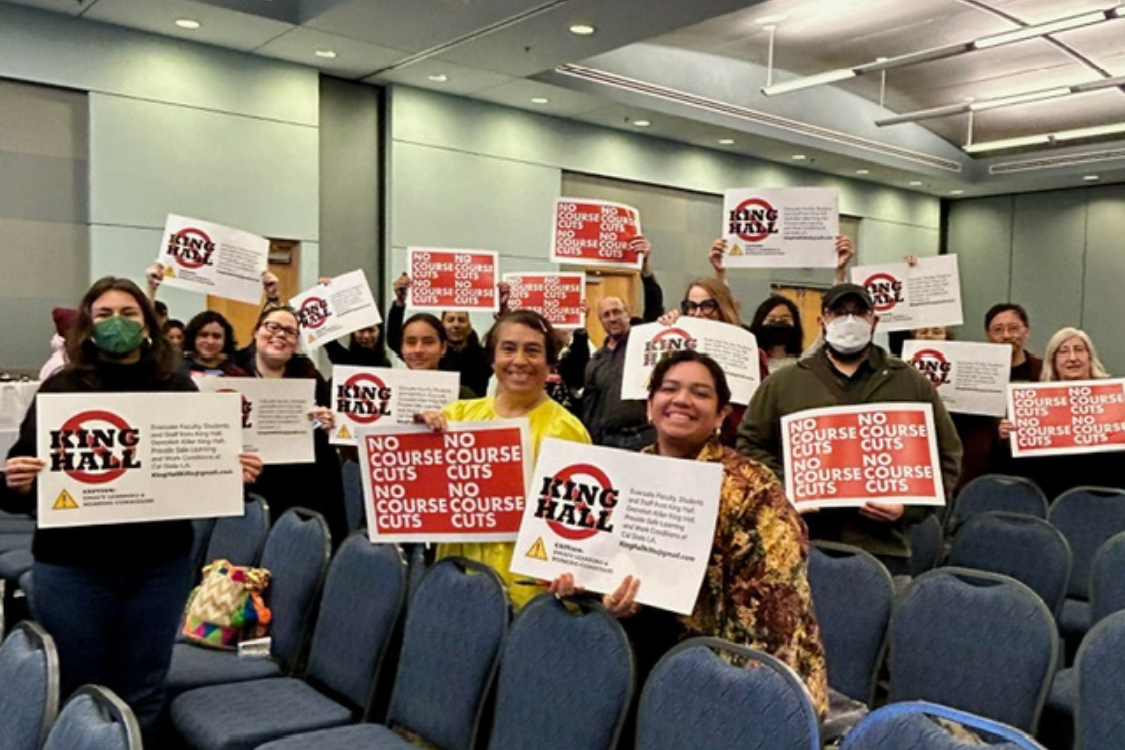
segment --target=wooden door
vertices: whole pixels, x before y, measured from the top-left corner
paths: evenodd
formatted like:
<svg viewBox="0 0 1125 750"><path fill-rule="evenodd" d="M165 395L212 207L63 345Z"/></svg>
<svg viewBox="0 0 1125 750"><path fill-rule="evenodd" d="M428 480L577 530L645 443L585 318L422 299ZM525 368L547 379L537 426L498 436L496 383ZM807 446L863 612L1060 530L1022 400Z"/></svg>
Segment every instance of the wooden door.
<svg viewBox="0 0 1125 750"><path fill-rule="evenodd" d="M605 297L617 297L625 300L630 316L639 316L644 312L640 291L641 284L637 273L628 274L594 271L587 268L586 295L589 310L586 320L586 327L590 340L596 347L600 347L605 338L605 332L598 317L598 305Z"/></svg>
<svg viewBox="0 0 1125 750"><path fill-rule="evenodd" d="M271 239L269 270L279 278L279 296L283 303L300 292L300 243L296 241ZM254 327L261 312L264 300L257 304L250 304L212 296L207 297L207 309L218 312L228 319L234 329L238 348L244 347L251 342Z"/></svg>
<svg viewBox="0 0 1125 750"><path fill-rule="evenodd" d="M794 302L800 310L802 330L802 347L806 348L813 343L819 333L818 317L820 316L824 289L810 287L787 285L772 285L772 292L781 295Z"/></svg>

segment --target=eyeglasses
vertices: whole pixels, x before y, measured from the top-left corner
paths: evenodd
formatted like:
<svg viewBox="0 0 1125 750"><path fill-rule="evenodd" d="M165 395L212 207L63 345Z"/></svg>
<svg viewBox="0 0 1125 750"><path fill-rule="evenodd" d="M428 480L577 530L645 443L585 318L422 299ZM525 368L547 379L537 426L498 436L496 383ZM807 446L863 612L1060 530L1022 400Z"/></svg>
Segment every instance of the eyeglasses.
<svg viewBox="0 0 1125 750"><path fill-rule="evenodd" d="M264 321L261 327L265 329L270 335L277 335L282 334L291 339L295 340L299 337L299 332L297 328L282 325L273 321Z"/></svg>
<svg viewBox="0 0 1125 750"><path fill-rule="evenodd" d="M691 315L698 310L705 314L709 315L715 312L719 309L718 303L713 299L708 299L697 303L690 300L685 300L681 302L681 310L684 315Z"/></svg>

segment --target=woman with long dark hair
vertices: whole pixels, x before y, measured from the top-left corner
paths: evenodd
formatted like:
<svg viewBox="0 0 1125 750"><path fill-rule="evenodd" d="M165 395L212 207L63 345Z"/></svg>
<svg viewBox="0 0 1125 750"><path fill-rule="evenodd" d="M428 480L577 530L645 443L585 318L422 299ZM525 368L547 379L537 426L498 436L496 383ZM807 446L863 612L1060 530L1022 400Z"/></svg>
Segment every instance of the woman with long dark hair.
<svg viewBox="0 0 1125 750"><path fill-rule="evenodd" d="M249 374L234 363L237 345L233 328L228 320L220 313L208 310L195 315L186 326L184 339L185 365L193 376L206 375L234 377L244 377Z"/></svg>

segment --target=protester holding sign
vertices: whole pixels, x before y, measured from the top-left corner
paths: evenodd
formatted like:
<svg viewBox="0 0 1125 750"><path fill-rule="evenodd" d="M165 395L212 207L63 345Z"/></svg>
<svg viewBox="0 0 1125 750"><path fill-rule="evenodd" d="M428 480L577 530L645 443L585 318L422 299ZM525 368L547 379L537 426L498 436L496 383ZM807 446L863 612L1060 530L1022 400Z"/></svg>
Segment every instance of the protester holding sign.
<svg viewBox="0 0 1125 750"><path fill-rule="evenodd" d="M350 334L346 348L338 338L325 342L324 349L332 364L369 367L391 367L390 361L387 356L382 333L382 324L359 329ZM331 277L320 277L317 282L325 286L331 281Z"/></svg>
<svg viewBox="0 0 1125 750"><path fill-rule="evenodd" d="M435 430L445 430L450 422L477 422L505 418L528 418L532 440L532 451L537 454L540 441L547 436L589 444L591 438L580 422L563 407L547 395L545 387L549 371L558 362L553 329L543 317L531 310L520 310L505 315L491 328L486 341L487 351L497 382L496 396L472 400L455 401L440 412L428 412L418 417ZM444 544L439 547L438 556L462 555L488 564L498 571L504 579L514 606L520 607L539 592L534 585L514 580L510 570L514 543L481 543Z"/></svg>
<svg viewBox="0 0 1125 750"><path fill-rule="evenodd" d="M162 686L171 658L176 631L190 584L191 521L181 520L36 530L32 548L36 615L58 645L63 699L79 686L90 682L108 685L130 705L146 733L153 728L162 706ZM152 304L133 282L107 276L94 284L83 298L67 340L69 366L42 383L39 393L195 392L193 379L181 371L167 339L162 334ZM19 440L9 453L0 500L5 509L29 514L34 507L37 478L50 456L37 455L37 409L33 404L22 423ZM242 453L243 481L253 482L262 468L258 458ZM76 444L71 449L78 453L84 446Z"/></svg>
<svg viewBox="0 0 1125 750"><path fill-rule="evenodd" d="M738 450L772 468L780 476L784 476L780 420L783 416L810 409L842 405L887 402L927 402L932 405L943 484L947 498L958 479L962 446L947 412L929 380L913 368L873 344L872 339L878 319L870 296L865 288L854 284L837 284L824 294L820 322L826 344L811 356L768 377L756 391L738 433ZM907 571L910 553L907 541L908 527L925 517L925 508L872 502L859 509L822 510L806 516L811 538L841 541L859 546L877 555L897 573Z"/></svg>
<svg viewBox="0 0 1125 750"><path fill-rule="evenodd" d="M334 426L329 385L309 358L296 353L299 336L298 319L295 311L287 307L271 307L262 312L255 327L253 344L239 352L239 364L254 377L269 378L307 378L315 381L316 402L310 415L321 427L314 436L315 463L270 464L263 472L258 483L258 490L270 505L272 519L277 519L288 509L299 506L319 512L326 518L335 545L341 544L349 532L344 505L342 476L336 450L329 444L328 435Z"/></svg>
<svg viewBox="0 0 1125 750"><path fill-rule="evenodd" d="M236 352L236 343L233 328L227 319L220 313L213 311L204 311L191 319L186 327L184 344L185 354L185 365L191 374L196 377L205 375L235 377L245 377L249 374L234 363Z"/></svg>

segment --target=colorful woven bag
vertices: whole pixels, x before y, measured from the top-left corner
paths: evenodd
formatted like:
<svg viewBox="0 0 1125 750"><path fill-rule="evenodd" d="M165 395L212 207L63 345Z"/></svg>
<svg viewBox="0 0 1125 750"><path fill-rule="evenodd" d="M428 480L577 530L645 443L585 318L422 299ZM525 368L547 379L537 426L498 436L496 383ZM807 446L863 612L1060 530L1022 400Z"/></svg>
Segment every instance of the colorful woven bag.
<svg viewBox="0 0 1125 750"><path fill-rule="evenodd" d="M262 593L269 584L270 574L268 570L234 565L227 560L219 559L212 562L203 569L203 581L191 593L186 607L182 634L188 640L199 645L219 649L235 649L240 641L267 635L271 614L262 597Z"/></svg>

